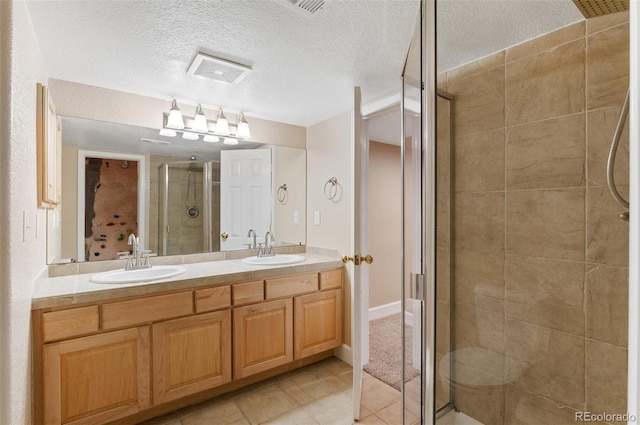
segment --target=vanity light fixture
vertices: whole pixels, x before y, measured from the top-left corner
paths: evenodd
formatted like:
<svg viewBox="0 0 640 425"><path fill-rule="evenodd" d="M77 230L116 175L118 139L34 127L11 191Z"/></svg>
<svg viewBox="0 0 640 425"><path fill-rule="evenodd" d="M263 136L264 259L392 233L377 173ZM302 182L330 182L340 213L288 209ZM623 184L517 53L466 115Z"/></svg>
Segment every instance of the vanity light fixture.
<svg viewBox="0 0 640 425"><path fill-rule="evenodd" d="M198 104L195 115L192 128L194 131L204 133L208 132L208 126L206 118L203 112L200 104Z"/></svg>
<svg viewBox="0 0 640 425"><path fill-rule="evenodd" d="M244 116L244 112L240 112L238 119L237 129L237 133L235 134L239 137L244 138L250 138L251 136L249 126Z"/></svg>
<svg viewBox="0 0 640 425"><path fill-rule="evenodd" d="M167 121L165 127L172 129L184 129L184 122L182 114L180 110L177 105L176 99L173 99L171 107Z"/></svg>
<svg viewBox="0 0 640 425"><path fill-rule="evenodd" d="M182 133L182 138L190 140L198 140L201 134L205 142L213 143L220 142L230 145L236 145L241 140L251 138L251 132L243 111L238 116L237 124L230 124L225 115L222 108L219 108L216 121L207 120L200 104L197 105L194 117L183 116L174 98L169 113L163 113L163 125L160 131L160 135L167 137L173 137L177 136L178 132Z"/></svg>

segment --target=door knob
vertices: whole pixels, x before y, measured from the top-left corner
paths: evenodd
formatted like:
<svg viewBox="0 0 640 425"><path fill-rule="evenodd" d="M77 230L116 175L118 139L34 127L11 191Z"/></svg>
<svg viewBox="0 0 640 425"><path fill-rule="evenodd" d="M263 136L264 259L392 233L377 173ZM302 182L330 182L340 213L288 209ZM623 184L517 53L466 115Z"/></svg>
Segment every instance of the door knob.
<svg viewBox="0 0 640 425"><path fill-rule="evenodd" d="M225 241L228 239L229 235L227 232L222 232L220 236L221 236L222 240Z"/></svg>
<svg viewBox="0 0 640 425"><path fill-rule="evenodd" d="M342 258L343 263L346 263L350 261L354 263L356 265L360 265L362 261L368 263L366 264L370 264L373 262L373 258L371 255L367 255L363 257L359 255L355 255L351 257L346 255L345 254Z"/></svg>

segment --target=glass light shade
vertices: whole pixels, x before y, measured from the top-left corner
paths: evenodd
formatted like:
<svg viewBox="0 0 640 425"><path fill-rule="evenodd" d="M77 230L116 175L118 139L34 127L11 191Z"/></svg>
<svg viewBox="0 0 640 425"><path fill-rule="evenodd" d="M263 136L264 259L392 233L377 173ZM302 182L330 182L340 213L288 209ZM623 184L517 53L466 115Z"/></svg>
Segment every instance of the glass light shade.
<svg viewBox="0 0 640 425"><path fill-rule="evenodd" d="M199 139L199 135L195 133L191 132L185 131L182 136L184 139L191 140L197 140Z"/></svg>
<svg viewBox="0 0 640 425"><path fill-rule="evenodd" d="M220 141L220 138L219 137L207 134L206 136L205 134L203 139L205 141L203 142L216 143Z"/></svg>
<svg viewBox="0 0 640 425"><path fill-rule="evenodd" d="M224 144L229 145L236 145L238 144L238 140L233 138L224 138Z"/></svg>
<svg viewBox="0 0 640 425"><path fill-rule="evenodd" d="M206 118L203 112L200 104L198 104L195 115L193 123L192 130L197 132L206 133L208 130L208 126Z"/></svg>
<svg viewBox="0 0 640 425"><path fill-rule="evenodd" d="M160 129L159 133L161 136L172 137L176 137L177 134L175 130L167 128L163 128L161 129Z"/></svg>
<svg viewBox="0 0 640 425"><path fill-rule="evenodd" d="M236 136L242 138L250 138L251 136L249 125L244 116L244 113L241 112L239 116L239 120L237 126L237 131Z"/></svg>
<svg viewBox="0 0 640 425"><path fill-rule="evenodd" d="M219 109L219 110L215 128L215 132L219 134L223 134L226 135L230 133L228 121L224 115L222 108Z"/></svg>
<svg viewBox="0 0 640 425"><path fill-rule="evenodd" d="M167 122L166 127L174 129L184 129L184 122L183 117L181 112L177 106L175 98L172 103L169 115Z"/></svg>

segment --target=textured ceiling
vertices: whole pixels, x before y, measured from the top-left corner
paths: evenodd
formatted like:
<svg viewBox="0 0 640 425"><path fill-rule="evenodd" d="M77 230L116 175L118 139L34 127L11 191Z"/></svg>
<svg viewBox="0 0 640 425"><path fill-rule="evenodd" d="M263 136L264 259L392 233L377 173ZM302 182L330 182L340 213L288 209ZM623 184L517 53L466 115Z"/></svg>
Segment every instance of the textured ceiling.
<svg viewBox="0 0 640 425"><path fill-rule="evenodd" d="M282 5L283 0L211 0L207 1L149 0L26 0L50 77L167 99L176 98L182 103L202 105L214 109L221 106L230 112L246 111L247 115L304 126L308 126L352 109L353 86L361 85L364 103L399 92L401 75L420 6L418 0L327 0L323 9L310 19ZM582 19L571 0L440 0L438 4L439 69L445 70ZM198 51L216 54L250 65L254 70L236 86L228 86L188 75L185 71Z"/></svg>

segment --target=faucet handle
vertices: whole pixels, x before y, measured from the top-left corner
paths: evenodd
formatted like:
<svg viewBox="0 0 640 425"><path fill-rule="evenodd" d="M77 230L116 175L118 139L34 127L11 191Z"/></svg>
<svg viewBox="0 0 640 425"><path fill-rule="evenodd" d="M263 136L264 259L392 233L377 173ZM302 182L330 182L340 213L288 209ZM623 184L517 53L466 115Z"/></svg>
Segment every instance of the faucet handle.
<svg viewBox="0 0 640 425"><path fill-rule="evenodd" d="M131 255L131 252L129 251L121 251L116 253L118 257L118 259L129 259Z"/></svg>

